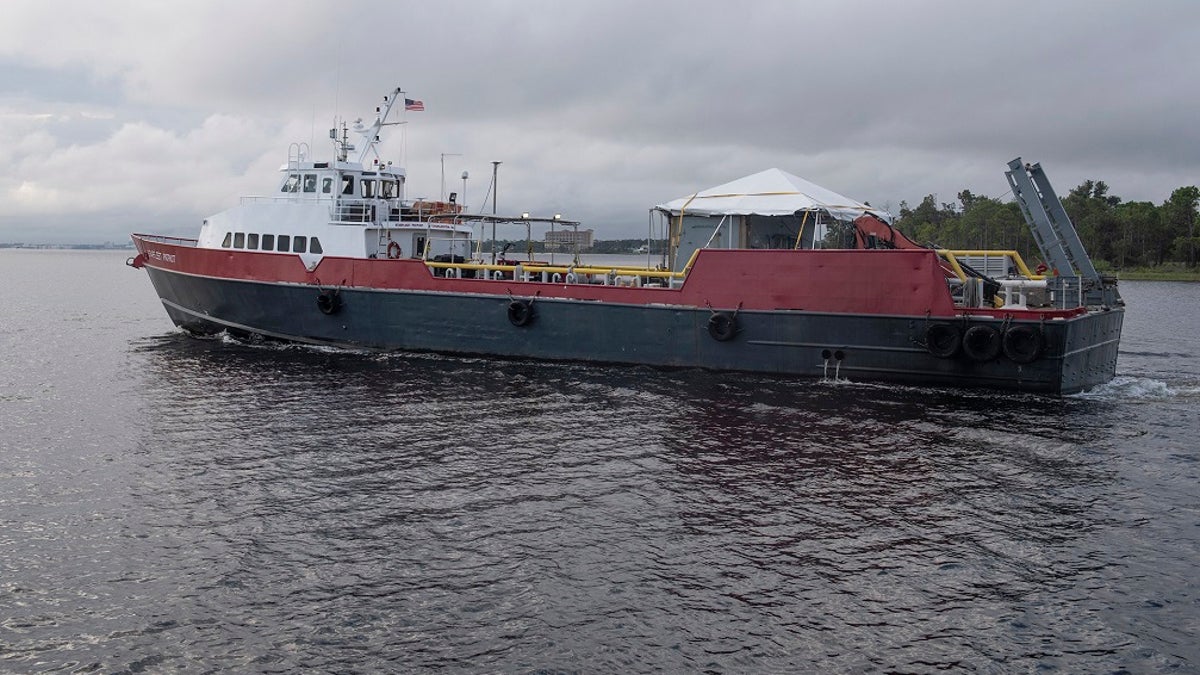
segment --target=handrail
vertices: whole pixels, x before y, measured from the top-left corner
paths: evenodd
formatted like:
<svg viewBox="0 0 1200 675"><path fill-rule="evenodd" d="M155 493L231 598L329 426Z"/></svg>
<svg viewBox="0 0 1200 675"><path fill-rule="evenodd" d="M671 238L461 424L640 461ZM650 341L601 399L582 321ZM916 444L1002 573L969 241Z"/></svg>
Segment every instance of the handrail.
<svg viewBox="0 0 1200 675"><path fill-rule="evenodd" d="M191 247L195 247L198 243L198 239L160 235L134 233L132 236L146 241L171 244Z"/></svg>
<svg viewBox="0 0 1200 675"><path fill-rule="evenodd" d="M955 274L963 281L967 278L957 259L959 257L975 256L994 257L998 258L1005 257L1011 258L1016 265L1018 273L1029 279L1044 279L1045 275L1036 274L1030 270L1017 250L953 249L936 249L937 254L947 260Z"/></svg>
<svg viewBox="0 0 1200 675"><path fill-rule="evenodd" d="M545 265L539 264L530 265L527 261L512 265L483 263L463 263L425 261L426 266L432 269L451 269L514 272L519 268L526 272L533 272L589 274L615 274L621 276L642 276L652 278L663 278L680 279L686 276L686 272L672 272L668 270L659 270L644 268Z"/></svg>
<svg viewBox="0 0 1200 675"><path fill-rule="evenodd" d="M691 255L688 262L679 274L681 278L686 275L692 268L701 249L695 249Z"/></svg>

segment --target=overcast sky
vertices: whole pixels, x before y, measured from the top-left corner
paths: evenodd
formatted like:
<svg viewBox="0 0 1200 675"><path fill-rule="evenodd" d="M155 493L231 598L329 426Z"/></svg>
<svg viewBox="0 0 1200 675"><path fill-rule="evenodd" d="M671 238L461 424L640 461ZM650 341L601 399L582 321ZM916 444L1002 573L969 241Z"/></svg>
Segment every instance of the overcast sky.
<svg viewBox="0 0 1200 675"><path fill-rule="evenodd" d="M1122 199L1163 202L1177 186L1200 184L1200 1L1015 1L636 1L237 2L4 1L0 11L0 242L95 242L124 240L131 231L194 235L203 217L236 204L238 196L273 192L290 142L311 142L318 160L332 157L327 134L335 115L370 118L381 96L398 85L427 108L407 115L404 131L385 138L383 155L409 167L409 196L438 196L443 154L448 188L462 192L461 173L469 170L466 202L479 209L495 160L500 160L499 211L580 218L603 239L644 235L650 206L775 166L850 197L898 211L902 199L914 205L930 192L949 203L963 187L990 196L1006 196L1005 163L1017 156L1040 162L1061 194L1088 178L1104 179Z"/></svg>

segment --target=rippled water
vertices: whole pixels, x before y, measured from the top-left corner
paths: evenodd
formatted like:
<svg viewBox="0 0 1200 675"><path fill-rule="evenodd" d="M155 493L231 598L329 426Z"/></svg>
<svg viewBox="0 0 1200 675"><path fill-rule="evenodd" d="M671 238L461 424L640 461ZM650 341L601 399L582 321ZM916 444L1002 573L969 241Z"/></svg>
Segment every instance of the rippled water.
<svg viewBox="0 0 1200 675"><path fill-rule="evenodd" d="M8 299L0 334L0 670L19 672L369 672L435 670L479 672L928 672L932 671L1195 672L1200 668L1200 498L1195 438L1200 430L1200 286L1126 282L1128 314L1117 380L1097 391L1066 399L638 368L341 352L188 338L172 330L143 273L124 268L119 253L0 251L0 274Z"/></svg>

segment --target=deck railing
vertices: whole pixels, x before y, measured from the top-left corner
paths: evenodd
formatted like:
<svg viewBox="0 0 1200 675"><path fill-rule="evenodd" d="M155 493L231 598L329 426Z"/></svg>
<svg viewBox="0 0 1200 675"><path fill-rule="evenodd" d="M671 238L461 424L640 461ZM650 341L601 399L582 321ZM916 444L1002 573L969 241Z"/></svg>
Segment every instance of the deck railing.
<svg viewBox="0 0 1200 675"><path fill-rule="evenodd" d="M496 264L465 262L439 262L427 261L426 266L437 276L486 280L513 280L533 282L643 287L672 287L685 277L685 273L642 268L589 266L583 265L562 266L533 262L524 262L513 264Z"/></svg>
<svg viewBox="0 0 1200 675"><path fill-rule="evenodd" d="M135 237L154 243L160 243L185 247L196 247L199 240L192 238L187 238L146 234L134 234Z"/></svg>

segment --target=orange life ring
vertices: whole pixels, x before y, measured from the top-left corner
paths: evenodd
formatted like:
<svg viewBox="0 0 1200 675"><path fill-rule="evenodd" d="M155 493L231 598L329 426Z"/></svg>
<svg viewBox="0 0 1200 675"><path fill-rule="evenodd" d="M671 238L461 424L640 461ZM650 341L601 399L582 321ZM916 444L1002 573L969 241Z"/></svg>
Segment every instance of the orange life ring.
<svg viewBox="0 0 1200 675"><path fill-rule="evenodd" d="M402 251L398 242L390 241L387 247L387 257L390 259L396 259L400 258Z"/></svg>

